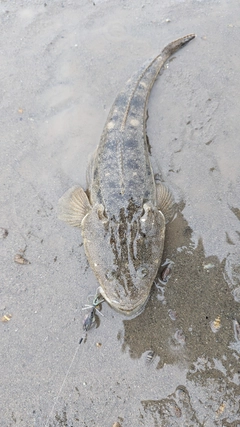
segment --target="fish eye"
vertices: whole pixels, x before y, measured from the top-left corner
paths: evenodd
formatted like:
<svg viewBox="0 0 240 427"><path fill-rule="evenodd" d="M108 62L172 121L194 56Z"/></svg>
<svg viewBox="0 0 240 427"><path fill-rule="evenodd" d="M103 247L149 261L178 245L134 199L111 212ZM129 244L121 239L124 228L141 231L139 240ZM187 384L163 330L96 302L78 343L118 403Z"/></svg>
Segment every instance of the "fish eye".
<svg viewBox="0 0 240 427"><path fill-rule="evenodd" d="M147 276L148 272L148 269L145 267L140 267L137 271L137 275L139 278L143 278Z"/></svg>
<svg viewBox="0 0 240 427"><path fill-rule="evenodd" d="M115 279L117 273L116 270L107 270L105 275L106 279L110 281L114 280L114 277Z"/></svg>

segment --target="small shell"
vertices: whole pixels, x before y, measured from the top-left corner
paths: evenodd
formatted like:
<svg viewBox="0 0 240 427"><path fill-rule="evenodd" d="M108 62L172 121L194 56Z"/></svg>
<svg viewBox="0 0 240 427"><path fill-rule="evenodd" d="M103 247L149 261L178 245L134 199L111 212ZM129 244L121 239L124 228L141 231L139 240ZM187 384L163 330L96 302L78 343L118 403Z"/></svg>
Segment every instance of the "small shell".
<svg viewBox="0 0 240 427"><path fill-rule="evenodd" d="M113 427L121 427L120 423L119 422L115 422L112 426Z"/></svg>
<svg viewBox="0 0 240 427"><path fill-rule="evenodd" d="M14 257L14 262L18 263L19 264L26 265L31 263L20 254L16 254Z"/></svg>
<svg viewBox="0 0 240 427"><path fill-rule="evenodd" d="M168 312L168 314L171 320L175 321L177 317L177 315L176 311L175 311L171 309L169 309Z"/></svg>
<svg viewBox="0 0 240 427"><path fill-rule="evenodd" d="M5 322L11 321L9 320L13 317L12 316L11 314L5 314L5 315L1 317L1 322L7 323Z"/></svg>
<svg viewBox="0 0 240 427"><path fill-rule="evenodd" d="M147 352L146 357L146 363L150 364L153 360L154 356L154 352L151 350Z"/></svg>
<svg viewBox="0 0 240 427"><path fill-rule="evenodd" d="M226 407L225 403L222 403L219 407L217 411L216 412L216 413L218 416L222 414L224 411L225 409L225 405Z"/></svg>
<svg viewBox="0 0 240 427"><path fill-rule="evenodd" d="M210 322L210 326L213 333L219 332L218 331L221 327L221 321L220 316L217 316L215 320Z"/></svg>
<svg viewBox="0 0 240 427"><path fill-rule="evenodd" d="M185 343L185 336L182 329L179 329L175 332L174 337L175 339L179 344L184 345Z"/></svg>
<svg viewBox="0 0 240 427"><path fill-rule="evenodd" d="M203 265L203 269L208 270L215 267L215 265L211 263Z"/></svg>
<svg viewBox="0 0 240 427"><path fill-rule="evenodd" d="M102 345L102 343L98 342L97 341L96 345L99 349Z"/></svg>
<svg viewBox="0 0 240 427"><path fill-rule="evenodd" d="M167 283L171 276L173 267L173 262L172 264L171 262L167 264L164 268L161 273L161 280L163 283Z"/></svg>

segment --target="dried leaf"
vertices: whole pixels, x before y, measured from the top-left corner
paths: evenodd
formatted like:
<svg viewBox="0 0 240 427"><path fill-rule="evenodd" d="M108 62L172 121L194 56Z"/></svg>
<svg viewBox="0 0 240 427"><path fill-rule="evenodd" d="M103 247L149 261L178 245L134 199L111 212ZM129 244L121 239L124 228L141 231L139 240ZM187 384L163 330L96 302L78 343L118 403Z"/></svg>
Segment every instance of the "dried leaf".
<svg viewBox="0 0 240 427"><path fill-rule="evenodd" d="M25 264L30 264L30 262L20 254L16 254L14 257L14 262L19 263L17 264L27 265Z"/></svg>
<svg viewBox="0 0 240 427"><path fill-rule="evenodd" d="M83 323L83 327L84 331L87 331L92 328L96 320L95 317L95 308L93 307L91 311L85 318Z"/></svg>

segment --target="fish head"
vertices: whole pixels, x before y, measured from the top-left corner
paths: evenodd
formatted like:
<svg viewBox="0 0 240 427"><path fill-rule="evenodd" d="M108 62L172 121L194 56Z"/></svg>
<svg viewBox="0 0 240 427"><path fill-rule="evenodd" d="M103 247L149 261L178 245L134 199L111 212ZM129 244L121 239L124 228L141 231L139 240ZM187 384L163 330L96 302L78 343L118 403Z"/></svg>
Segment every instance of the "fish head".
<svg viewBox="0 0 240 427"><path fill-rule="evenodd" d="M165 222L164 215L149 202L143 205L143 207L132 215L122 210L119 218L108 218L104 211L103 205L95 205L91 211L84 219L82 225L82 232L85 250L90 265L100 285L100 291L105 300L116 310L125 315L138 315L144 307L149 297L150 291L158 270L161 260L163 250L165 231Z"/></svg>

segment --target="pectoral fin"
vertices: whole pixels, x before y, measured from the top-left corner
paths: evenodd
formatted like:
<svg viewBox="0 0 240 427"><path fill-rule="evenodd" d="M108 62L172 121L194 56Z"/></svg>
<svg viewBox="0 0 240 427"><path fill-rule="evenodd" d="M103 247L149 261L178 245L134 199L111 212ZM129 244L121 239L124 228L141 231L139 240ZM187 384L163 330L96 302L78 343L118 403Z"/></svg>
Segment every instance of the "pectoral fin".
<svg viewBox="0 0 240 427"><path fill-rule="evenodd" d="M70 188L59 200L58 207L58 218L66 222L72 226L77 227L81 227L82 219L88 214L91 209L91 204L90 206L89 200L84 190L80 187L74 187Z"/></svg>
<svg viewBox="0 0 240 427"><path fill-rule="evenodd" d="M174 211L174 200L171 192L162 182L158 182L157 184L156 182L156 191L157 207L163 214L167 223L171 221L173 218L175 212Z"/></svg>

